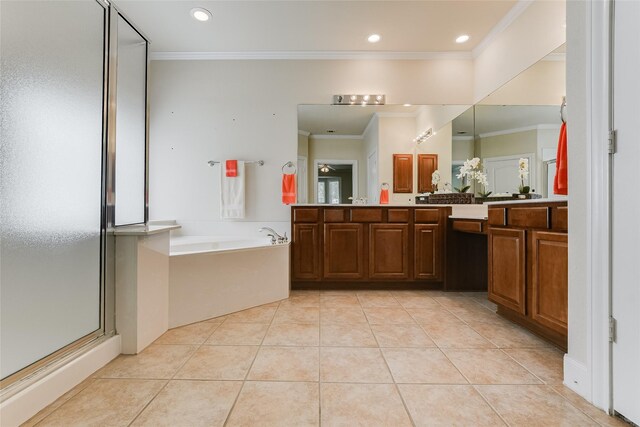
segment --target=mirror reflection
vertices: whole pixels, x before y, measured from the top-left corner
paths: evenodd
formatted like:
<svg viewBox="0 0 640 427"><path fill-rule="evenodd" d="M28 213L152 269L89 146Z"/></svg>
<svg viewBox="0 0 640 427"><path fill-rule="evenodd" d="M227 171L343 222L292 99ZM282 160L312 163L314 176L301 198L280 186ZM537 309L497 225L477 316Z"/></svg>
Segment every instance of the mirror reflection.
<svg viewBox="0 0 640 427"><path fill-rule="evenodd" d="M389 204L412 204L423 193L468 188L476 197L490 193L489 199L510 196L526 186L536 195L552 198L556 154L561 123L560 108L565 91L565 76L564 45L553 52L474 106L468 105L387 105L380 106L320 105L298 105L298 203L338 204L353 203L378 204L381 188L389 186ZM486 174L486 184L479 185L477 180L459 177L464 162L474 159L475 171ZM528 171L524 179L520 172L521 158L527 163Z"/></svg>

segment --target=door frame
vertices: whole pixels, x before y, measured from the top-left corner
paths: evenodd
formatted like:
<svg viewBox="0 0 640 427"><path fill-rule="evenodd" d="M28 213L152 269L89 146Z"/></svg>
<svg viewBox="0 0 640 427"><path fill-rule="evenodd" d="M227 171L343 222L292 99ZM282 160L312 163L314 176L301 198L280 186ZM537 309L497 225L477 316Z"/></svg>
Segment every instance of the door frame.
<svg viewBox="0 0 640 427"><path fill-rule="evenodd" d="M347 160L325 159L314 159L313 182L313 200L317 200L318 168L319 164L327 164L348 165L352 165L352 196L354 200L358 198L358 160Z"/></svg>
<svg viewBox="0 0 640 427"><path fill-rule="evenodd" d="M519 153L521 154L508 155L504 156L488 157L482 159L482 164L484 172L488 174L488 164L491 164L492 162L496 162L508 160L514 160L517 162L521 158L527 158L529 161L529 170L528 185L534 189L537 185L537 179L536 172L537 166L536 153ZM496 181L494 180L490 180L489 191L496 192L491 183ZM517 190L515 188L514 192Z"/></svg>

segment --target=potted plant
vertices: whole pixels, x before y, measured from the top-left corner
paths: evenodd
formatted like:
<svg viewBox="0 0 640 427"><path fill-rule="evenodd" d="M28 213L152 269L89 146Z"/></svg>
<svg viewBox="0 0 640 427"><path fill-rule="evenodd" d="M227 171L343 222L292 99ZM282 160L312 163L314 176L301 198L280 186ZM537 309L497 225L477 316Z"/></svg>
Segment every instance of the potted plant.
<svg viewBox="0 0 640 427"><path fill-rule="evenodd" d="M521 182L521 184L518 189L520 194L529 194L530 190L530 186L525 184L525 179L527 179L529 174L529 163L528 159L524 158L519 158L519 175Z"/></svg>

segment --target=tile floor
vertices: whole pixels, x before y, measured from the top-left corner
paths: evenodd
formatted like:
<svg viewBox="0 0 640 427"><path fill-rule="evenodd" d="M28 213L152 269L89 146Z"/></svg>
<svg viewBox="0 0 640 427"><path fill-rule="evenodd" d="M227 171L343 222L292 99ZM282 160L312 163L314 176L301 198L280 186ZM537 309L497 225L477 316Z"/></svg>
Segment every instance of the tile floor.
<svg viewBox="0 0 640 427"><path fill-rule="evenodd" d="M360 426L451 426L536 425L553 426L624 425L618 420L607 416L562 385L562 352L494 313L495 308L482 293L456 294L428 291L293 291L289 299L168 331L138 356L121 356L32 418L26 425L51 426L217 426Z"/></svg>

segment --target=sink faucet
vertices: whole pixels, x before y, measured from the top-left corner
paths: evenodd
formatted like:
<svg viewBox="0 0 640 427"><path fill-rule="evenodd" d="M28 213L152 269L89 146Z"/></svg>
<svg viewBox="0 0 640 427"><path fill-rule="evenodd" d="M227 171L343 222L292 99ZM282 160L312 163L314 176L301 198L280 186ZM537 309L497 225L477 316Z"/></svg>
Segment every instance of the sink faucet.
<svg viewBox="0 0 640 427"><path fill-rule="evenodd" d="M271 237L271 243L273 244L280 243L284 243L288 242L288 238L285 231L284 236L279 235L276 231L271 228L267 227L263 227L259 229L259 232L267 231L270 233L266 234Z"/></svg>

